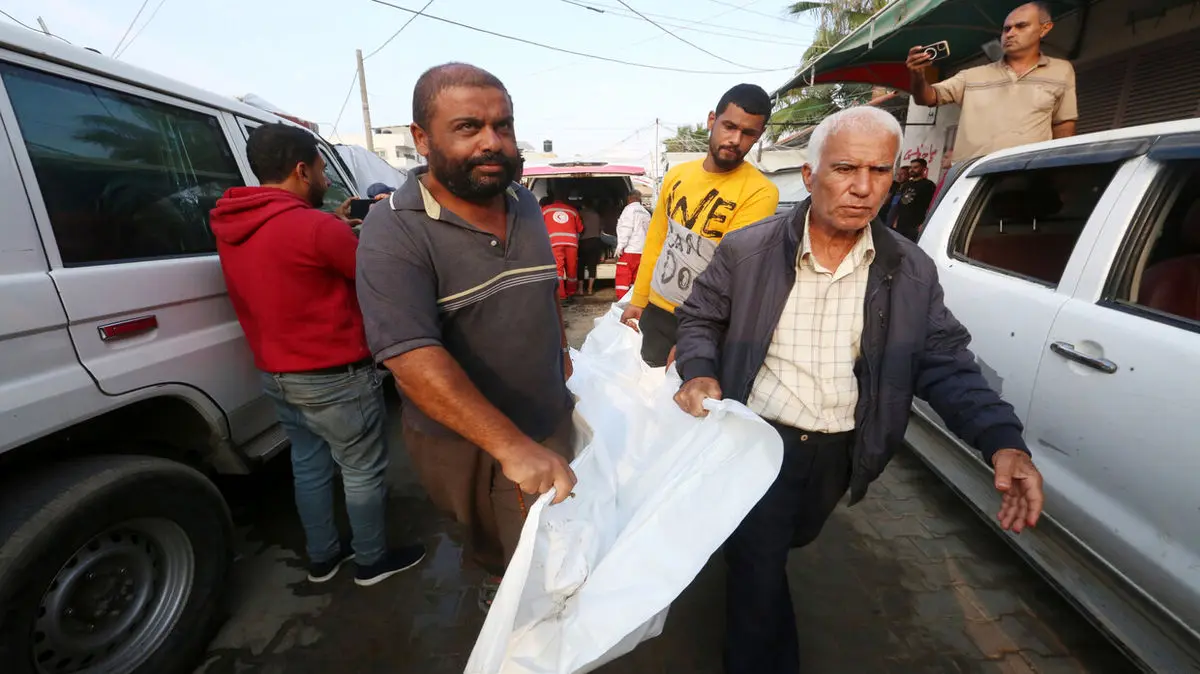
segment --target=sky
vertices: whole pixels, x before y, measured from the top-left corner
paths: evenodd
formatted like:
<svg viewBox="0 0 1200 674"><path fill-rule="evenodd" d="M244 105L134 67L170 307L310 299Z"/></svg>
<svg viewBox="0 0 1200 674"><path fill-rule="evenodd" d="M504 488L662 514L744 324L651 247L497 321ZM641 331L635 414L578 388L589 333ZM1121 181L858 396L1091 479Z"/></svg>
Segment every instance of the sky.
<svg viewBox="0 0 1200 674"><path fill-rule="evenodd" d="M761 85L769 92L784 83L797 66L813 32L814 19L787 17L788 0L623 0L627 4L696 46L689 46L621 6L621 0L515 0L505 4L475 0L433 0L426 13L484 29L571 50L650 65L725 74L696 74L629 66L565 54L480 33L420 16L365 64L373 127L411 122L411 92L417 78L426 68L449 61L464 61L490 70L506 84L513 98L518 138L541 150L543 140L552 139L558 156L621 158L649 165L656 131L665 139L681 124L702 123L726 89L742 81ZM363 133L360 94L354 82L356 48L368 55L383 45L412 14L366 0L145 0L145 7L129 32L120 60L229 97L253 93L295 115L321 124L322 135L337 142L338 133ZM32 26L40 15L54 34L111 55L143 5L143 0L0 0L0 9ZM419 11L427 0L388 0L396 5Z"/></svg>

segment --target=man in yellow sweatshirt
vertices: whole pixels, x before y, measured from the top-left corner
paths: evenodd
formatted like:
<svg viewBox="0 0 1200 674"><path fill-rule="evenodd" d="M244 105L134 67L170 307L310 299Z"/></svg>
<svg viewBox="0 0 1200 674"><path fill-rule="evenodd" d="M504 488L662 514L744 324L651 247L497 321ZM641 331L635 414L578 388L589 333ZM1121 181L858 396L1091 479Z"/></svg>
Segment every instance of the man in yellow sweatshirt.
<svg viewBox="0 0 1200 674"><path fill-rule="evenodd" d="M673 167L665 175L647 235L643 255L628 308L623 313L622 322L643 333L642 358L653 367L665 366L676 339L675 308L688 298L693 280L706 268L724 234L773 215L778 205L778 189L756 168L743 159L761 136L771 112L771 99L763 88L750 84L738 84L723 95L715 111L709 113L707 124L710 134L707 157Z"/></svg>

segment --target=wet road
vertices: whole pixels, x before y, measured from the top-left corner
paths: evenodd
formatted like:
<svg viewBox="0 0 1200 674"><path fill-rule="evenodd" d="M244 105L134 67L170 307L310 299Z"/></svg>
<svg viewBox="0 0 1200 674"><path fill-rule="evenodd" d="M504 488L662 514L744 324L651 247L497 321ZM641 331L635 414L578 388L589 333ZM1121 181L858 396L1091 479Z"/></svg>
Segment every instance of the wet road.
<svg viewBox="0 0 1200 674"><path fill-rule="evenodd" d="M792 554L789 569L806 673L911 672L1120 674L1134 671L1131 665L912 455L903 454L894 461L863 502L851 509L840 506L816 543ZM330 583L314 587L305 581L302 534L292 504L288 462L278 460L262 474L223 481L241 536L231 616L198 672L203 674L278 673L313 674L446 674L462 672L483 618L475 603L479 572L461 568L461 547L454 524L434 510L412 477L396 431L391 470L390 531L394 541L420 539L430 548L429 558L418 568L371 588L355 587L348 568ZM722 563L715 557L673 606L663 635L601 670L604 674L719 673L724 604ZM567 311L573 343L577 345L606 304L595 301Z"/></svg>

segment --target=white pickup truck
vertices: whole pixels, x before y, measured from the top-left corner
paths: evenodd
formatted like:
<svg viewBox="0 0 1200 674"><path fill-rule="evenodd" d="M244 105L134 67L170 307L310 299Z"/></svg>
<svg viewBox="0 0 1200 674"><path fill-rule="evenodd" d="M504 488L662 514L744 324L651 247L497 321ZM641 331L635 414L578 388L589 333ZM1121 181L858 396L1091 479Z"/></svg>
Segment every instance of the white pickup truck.
<svg viewBox="0 0 1200 674"><path fill-rule="evenodd" d="M1111 131L1006 150L952 169L920 239L920 246L936 261L948 306L970 330L979 365L1026 425L1025 436L1047 483L1046 516L1036 530L1008 538L1027 558L1149 672L1200 672L1200 354L1200 119ZM998 505L987 466L945 430L932 408L918 402L905 440L989 522Z"/></svg>

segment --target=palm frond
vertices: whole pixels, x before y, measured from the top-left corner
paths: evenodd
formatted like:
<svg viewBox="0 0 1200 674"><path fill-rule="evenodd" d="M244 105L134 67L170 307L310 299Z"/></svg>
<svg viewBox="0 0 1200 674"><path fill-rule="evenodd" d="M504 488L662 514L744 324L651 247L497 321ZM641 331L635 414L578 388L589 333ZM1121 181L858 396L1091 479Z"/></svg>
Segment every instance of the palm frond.
<svg viewBox="0 0 1200 674"><path fill-rule="evenodd" d="M789 5L786 12L791 15L799 15L822 9L826 7L826 2L800 1Z"/></svg>

